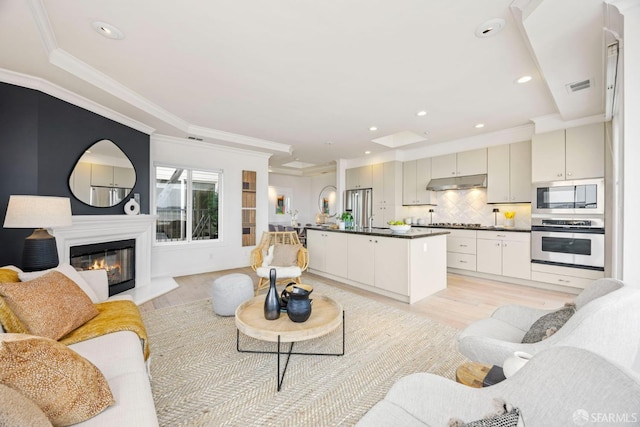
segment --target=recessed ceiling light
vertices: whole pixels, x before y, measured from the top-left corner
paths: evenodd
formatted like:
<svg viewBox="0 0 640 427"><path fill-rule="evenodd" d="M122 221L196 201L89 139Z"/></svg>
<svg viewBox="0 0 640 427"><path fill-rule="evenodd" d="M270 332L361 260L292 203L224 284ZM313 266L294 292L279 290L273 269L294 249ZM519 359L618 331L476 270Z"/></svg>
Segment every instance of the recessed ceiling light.
<svg viewBox="0 0 640 427"><path fill-rule="evenodd" d="M422 117L427 115L427 111L423 110L422 111L418 111L416 114L417 116Z"/></svg>
<svg viewBox="0 0 640 427"><path fill-rule="evenodd" d="M524 83L528 82L532 80L532 76L531 76L526 75L521 77L516 80L517 83Z"/></svg>
<svg viewBox="0 0 640 427"><path fill-rule="evenodd" d="M485 125L483 123L479 123L475 125L476 126L474 127L479 129L484 127Z"/></svg>
<svg viewBox="0 0 640 427"><path fill-rule="evenodd" d="M96 21L92 23L93 28L100 34L105 37L112 39L119 40L124 38L124 34L119 29L112 25L104 22Z"/></svg>
<svg viewBox="0 0 640 427"><path fill-rule="evenodd" d="M369 154L371 154L371 151L367 150L368 151L363 152L368 155Z"/></svg>
<svg viewBox="0 0 640 427"><path fill-rule="evenodd" d="M488 37L493 36L502 30L506 25L506 21L501 18L495 18L497 19L492 19L485 22L478 27L475 31L475 35L480 38L484 38Z"/></svg>
<svg viewBox="0 0 640 427"><path fill-rule="evenodd" d="M375 126L372 126L368 129L371 131L376 131L379 129Z"/></svg>

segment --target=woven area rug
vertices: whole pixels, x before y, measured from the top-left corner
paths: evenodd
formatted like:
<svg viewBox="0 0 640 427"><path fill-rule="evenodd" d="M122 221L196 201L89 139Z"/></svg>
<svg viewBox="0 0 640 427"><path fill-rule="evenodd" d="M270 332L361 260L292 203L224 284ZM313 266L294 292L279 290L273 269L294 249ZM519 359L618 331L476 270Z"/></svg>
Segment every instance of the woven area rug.
<svg viewBox="0 0 640 427"><path fill-rule="evenodd" d="M456 367L467 361L457 350L454 337L458 330L432 320L390 307L374 300L332 287L315 280L305 280L314 286L313 294L328 295L340 302L345 310L346 352L344 356L292 356L280 392L276 391L276 355L240 353L236 352L236 332L234 317L221 317L214 314L210 300L202 300L180 306L143 313L151 347L151 383L159 421L162 426L352 426L377 402L381 400L394 382L405 375L416 372L430 372L453 379ZM295 351L341 352L341 329L327 336L296 344ZM275 350L275 344L262 342L241 335L241 346L258 349Z"/></svg>

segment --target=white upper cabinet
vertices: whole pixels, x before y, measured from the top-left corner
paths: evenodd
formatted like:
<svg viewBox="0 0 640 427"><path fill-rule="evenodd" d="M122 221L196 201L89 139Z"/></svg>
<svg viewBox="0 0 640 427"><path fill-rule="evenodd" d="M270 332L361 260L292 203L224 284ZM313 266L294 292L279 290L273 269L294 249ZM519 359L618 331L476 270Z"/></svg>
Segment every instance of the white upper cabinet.
<svg viewBox="0 0 640 427"><path fill-rule="evenodd" d="M345 170L345 179L346 189L372 188L372 165L368 165L364 166Z"/></svg>
<svg viewBox="0 0 640 427"><path fill-rule="evenodd" d="M373 165L372 168L373 210L374 215L373 220L373 226L378 227L385 227L389 221L395 220L396 209L400 204L402 167L400 162L396 161L392 161Z"/></svg>
<svg viewBox="0 0 640 427"><path fill-rule="evenodd" d="M431 166L432 178L442 178L455 177L457 168L456 161L456 153L446 155L431 157Z"/></svg>
<svg viewBox="0 0 640 427"><path fill-rule="evenodd" d="M431 158L425 158L417 160L409 161L403 163L403 193L402 205L423 205L435 203L435 196L433 192L426 190L426 187L431 178Z"/></svg>
<svg viewBox="0 0 640 427"><path fill-rule="evenodd" d="M566 179L600 178L604 176L604 157L605 153L604 146L605 137L604 132L604 123L597 123L575 128L566 129Z"/></svg>
<svg viewBox="0 0 640 427"><path fill-rule="evenodd" d="M597 123L584 126L534 135L532 141L532 181L537 182L580 179L589 178L599 178L604 176L604 123Z"/></svg>
<svg viewBox="0 0 640 427"><path fill-rule="evenodd" d="M463 176L483 174L487 174L487 148L474 150L433 157L431 158L432 162L431 167L432 178L445 178L459 176Z"/></svg>
<svg viewBox="0 0 640 427"><path fill-rule="evenodd" d="M507 144L488 148L488 153L487 160L488 168L487 203L507 203L530 202L531 198L531 141L525 141L519 143Z"/></svg>

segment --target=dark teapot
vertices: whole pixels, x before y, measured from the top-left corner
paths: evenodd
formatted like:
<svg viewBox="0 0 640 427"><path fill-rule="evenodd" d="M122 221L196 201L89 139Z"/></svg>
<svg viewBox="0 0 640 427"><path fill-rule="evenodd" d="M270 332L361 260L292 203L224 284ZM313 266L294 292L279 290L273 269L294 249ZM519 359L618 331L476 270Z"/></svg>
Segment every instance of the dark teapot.
<svg viewBox="0 0 640 427"><path fill-rule="evenodd" d="M298 284L294 282L290 282L282 291L280 297L280 306L282 310L286 310L287 304L289 299L289 295L293 289L294 286L304 289L310 293L313 291L313 287L309 285L305 284Z"/></svg>
<svg viewBox="0 0 640 427"><path fill-rule="evenodd" d="M286 302L287 314L291 321L299 323L300 322L305 322L310 317L311 313L312 300L309 297L312 291L311 287L306 288L299 285L295 285L288 286L283 293L287 293L282 297L286 297Z"/></svg>

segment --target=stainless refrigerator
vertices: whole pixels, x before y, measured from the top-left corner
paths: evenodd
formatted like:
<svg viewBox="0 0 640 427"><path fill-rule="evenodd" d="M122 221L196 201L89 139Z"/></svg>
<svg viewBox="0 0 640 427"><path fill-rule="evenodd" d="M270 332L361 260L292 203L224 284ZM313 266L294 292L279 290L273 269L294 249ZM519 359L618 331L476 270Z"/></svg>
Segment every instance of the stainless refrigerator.
<svg viewBox="0 0 640 427"><path fill-rule="evenodd" d="M345 193L344 209L352 214L354 221L354 227L357 229L362 229L369 226L369 220L373 214L372 197L372 189L368 188L369 189L360 189L346 190Z"/></svg>
<svg viewBox="0 0 640 427"><path fill-rule="evenodd" d="M132 189L126 188L92 186L91 188L90 203L92 206L103 207L109 207L114 206L121 202L129 193Z"/></svg>

